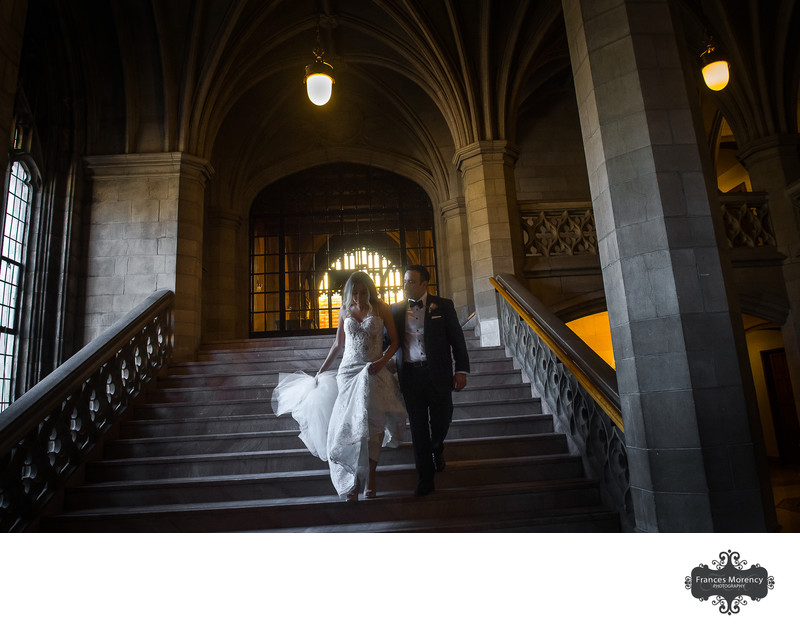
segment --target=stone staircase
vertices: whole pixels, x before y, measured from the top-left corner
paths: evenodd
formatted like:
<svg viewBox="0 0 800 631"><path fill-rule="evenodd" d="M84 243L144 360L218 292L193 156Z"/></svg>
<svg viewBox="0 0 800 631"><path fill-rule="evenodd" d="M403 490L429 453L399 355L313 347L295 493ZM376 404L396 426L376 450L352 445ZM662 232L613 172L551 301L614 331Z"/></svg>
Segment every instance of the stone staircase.
<svg viewBox="0 0 800 631"><path fill-rule="evenodd" d="M468 334L472 370L467 389L454 395L455 413L446 444L447 469L436 477L436 492L420 500L412 496L417 481L410 444L382 451L378 474L378 498L345 504L334 493L326 464L306 452L293 419L273 415L269 398L280 372L317 371L332 341L331 335L231 342L202 348L197 362L175 364L135 410L133 419L121 425L119 438L107 444L103 459L87 465L84 484L66 490L63 512L41 520L40 530L65 532L351 531L456 532L556 532L619 531L618 516L601 505L597 484L585 477L580 457L569 455L565 435L553 433L552 417L541 413L541 405L501 347L483 348Z"/></svg>

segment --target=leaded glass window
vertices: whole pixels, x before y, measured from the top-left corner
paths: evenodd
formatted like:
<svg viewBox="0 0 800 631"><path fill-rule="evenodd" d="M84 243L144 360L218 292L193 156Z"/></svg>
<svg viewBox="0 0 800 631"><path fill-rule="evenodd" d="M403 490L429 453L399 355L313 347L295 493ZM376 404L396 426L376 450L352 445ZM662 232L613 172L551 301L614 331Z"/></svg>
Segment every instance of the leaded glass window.
<svg viewBox="0 0 800 631"><path fill-rule="evenodd" d="M0 246L0 361L2 365L0 376L0 410L5 409L13 399L13 392L20 303L25 249L25 239L30 212L32 193L30 173L22 162L17 161L12 164L10 172L8 192L3 219L2 244Z"/></svg>
<svg viewBox="0 0 800 631"><path fill-rule="evenodd" d="M364 270L371 274L382 299L389 303L402 299L403 268L409 264L423 264L431 271L431 293L436 293L436 258L432 207L429 197L419 185L393 173L372 167L341 163L311 169L282 180L264 190L255 201L251 210L250 294L251 298L250 332L252 336L277 335L286 332L327 332L336 325L344 282L353 270Z"/></svg>

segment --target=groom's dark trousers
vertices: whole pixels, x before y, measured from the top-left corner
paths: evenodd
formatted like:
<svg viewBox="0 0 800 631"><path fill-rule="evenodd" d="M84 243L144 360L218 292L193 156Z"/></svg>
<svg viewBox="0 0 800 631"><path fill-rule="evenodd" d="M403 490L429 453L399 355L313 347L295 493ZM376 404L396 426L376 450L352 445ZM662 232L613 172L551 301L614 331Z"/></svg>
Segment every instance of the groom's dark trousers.
<svg viewBox="0 0 800 631"><path fill-rule="evenodd" d="M469 359L463 334L452 301L436 296L428 295L425 313L423 334L426 362L411 363L404 361L404 344L406 324L407 301L391 306L401 344L396 356L399 382L406 405L410 424L416 468L420 481L432 481L434 474L434 454L441 454L453 413L452 391L455 360L455 371L469 372Z"/></svg>

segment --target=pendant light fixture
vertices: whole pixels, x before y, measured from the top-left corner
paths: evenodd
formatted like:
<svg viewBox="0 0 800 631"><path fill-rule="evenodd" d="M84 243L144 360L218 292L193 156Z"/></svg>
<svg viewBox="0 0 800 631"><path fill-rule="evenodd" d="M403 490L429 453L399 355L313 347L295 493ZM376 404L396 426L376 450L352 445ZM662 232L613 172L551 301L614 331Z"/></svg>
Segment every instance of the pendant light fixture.
<svg viewBox="0 0 800 631"><path fill-rule="evenodd" d="M305 75L304 82L306 85L308 97L315 105L320 106L325 105L331 98L334 81L333 74L333 67L328 63L324 61L324 56L325 52L321 44L319 32L319 27L317 27L316 40L316 45L312 52L313 52L315 59L313 63L305 67Z"/></svg>
<svg viewBox="0 0 800 631"><path fill-rule="evenodd" d="M706 49L701 55L702 72L705 83L711 90L720 91L726 87L730 79L729 64L718 52L713 42L710 37L707 37Z"/></svg>

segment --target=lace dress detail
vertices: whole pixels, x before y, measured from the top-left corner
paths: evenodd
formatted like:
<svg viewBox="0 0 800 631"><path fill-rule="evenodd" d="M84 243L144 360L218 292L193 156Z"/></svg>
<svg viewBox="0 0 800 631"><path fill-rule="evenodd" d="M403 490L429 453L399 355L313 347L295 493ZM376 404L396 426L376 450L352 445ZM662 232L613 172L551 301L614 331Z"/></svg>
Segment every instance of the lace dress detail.
<svg viewBox="0 0 800 631"><path fill-rule="evenodd" d="M382 446L397 447L407 416L396 376L384 368L376 375L369 375L368 366L382 356L384 322L380 316L370 315L360 322L348 314L344 321L345 343L343 355L335 380L331 372L322 373L316 385L313 378L303 373L281 374L272 398L272 407L276 414L291 413L300 427L300 436L311 453L329 463L331 479L338 493L344 497L367 480L369 438L383 435Z"/></svg>
<svg viewBox="0 0 800 631"><path fill-rule="evenodd" d="M370 436L376 436L385 431L382 446L396 447L406 418L406 412L396 377L385 368L375 375L370 375L368 371L369 364L379 359L382 353L384 322L379 316L371 315L360 322L348 314L344 321L345 347L337 375L338 395L333 407L328 433L327 447L332 480L339 494L346 495L356 487L356 475L361 483L366 482L366 469L368 462L367 442Z"/></svg>

